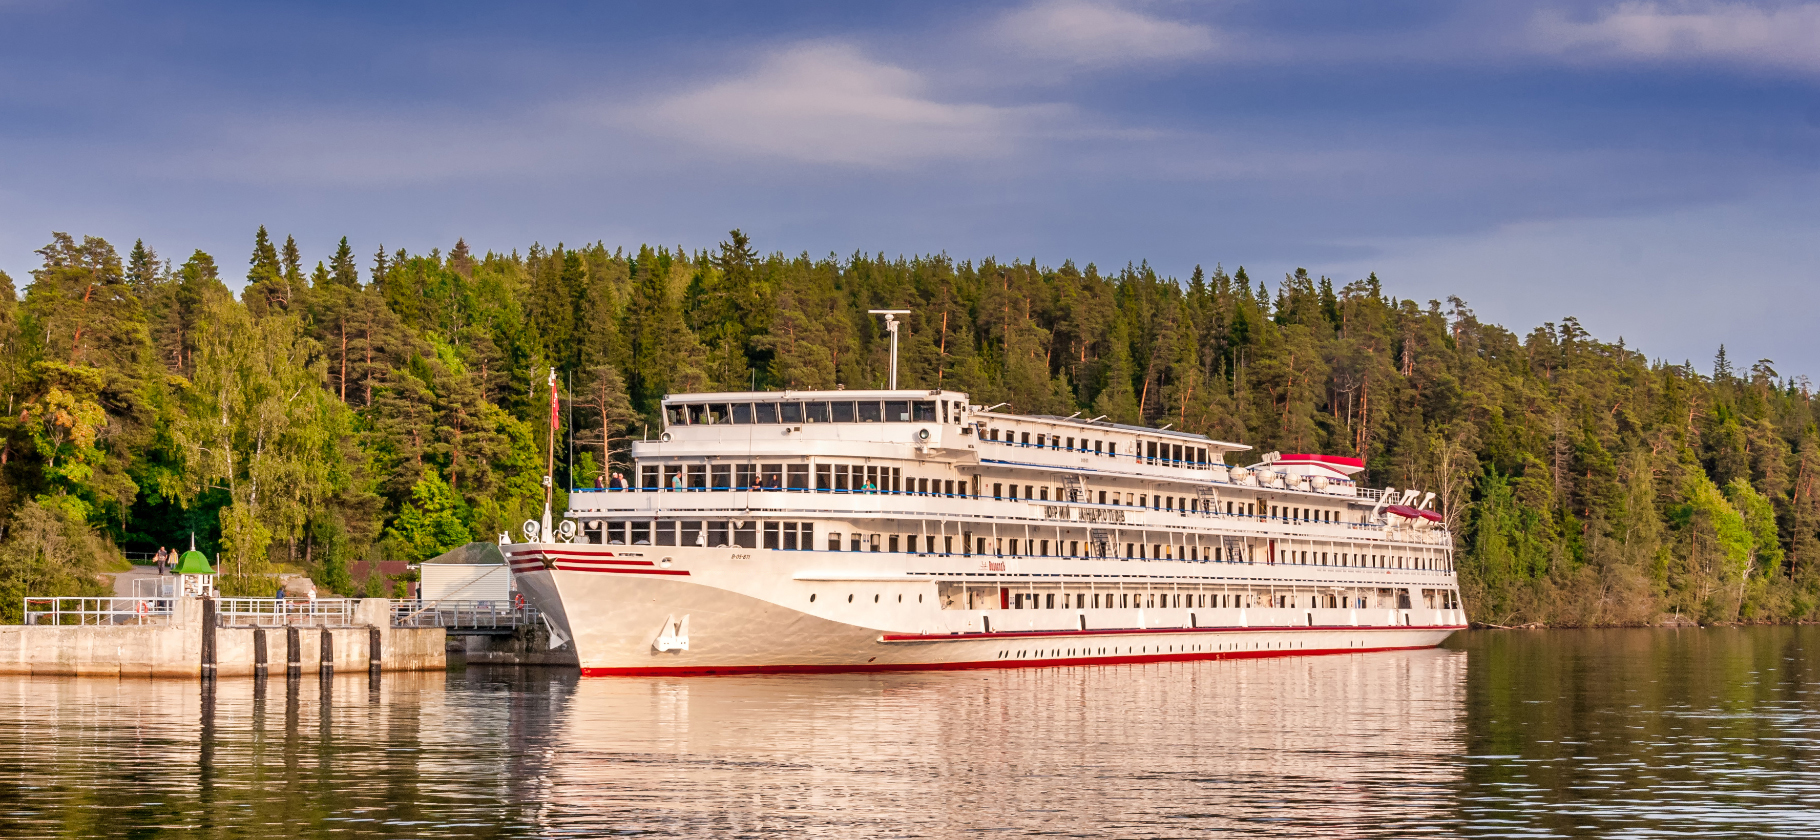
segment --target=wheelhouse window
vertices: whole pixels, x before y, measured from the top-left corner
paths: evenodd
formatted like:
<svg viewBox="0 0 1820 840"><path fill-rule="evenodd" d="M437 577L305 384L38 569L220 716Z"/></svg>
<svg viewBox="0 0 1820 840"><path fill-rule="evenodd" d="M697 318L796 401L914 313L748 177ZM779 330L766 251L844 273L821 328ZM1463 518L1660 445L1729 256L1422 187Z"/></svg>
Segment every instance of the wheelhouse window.
<svg viewBox="0 0 1820 840"><path fill-rule="evenodd" d="M753 423L753 405L750 403L735 403L731 405L730 417L733 423L738 424L748 425Z"/></svg>
<svg viewBox="0 0 1820 840"><path fill-rule="evenodd" d="M832 422L839 423L846 423L855 422L855 414L854 401L836 401L830 403Z"/></svg>
<svg viewBox="0 0 1820 840"><path fill-rule="evenodd" d="M859 401L857 405L857 416L859 422L881 422L882 418L879 401Z"/></svg>
<svg viewBox="0 0 1820 840"><path fill-rule="evenodd" d="M755 403L754 407L754 422L760 424L774 424L778 422L778 405L774 403Z"/></svg>
<svg viewBox="0 0 1820 840"><path fill-rule="evenodd" d="M816 401L803 404L804 413L803 422L808 423L825 423L832 422L831 413L831 403Z"/></svg>
<svg viewBox="0 0 1820 840"><path fill-rule="evenodd" d="M918 401L913 405L914 411L913 420L919 422L937 422L936 401Z"/></svg>
<svg viewBox="0 0 1820 840"><path fill-rule="evenodd" d="M796 424L804 422L804 415L803 404L799 402L784 402L778 406L780 422L788 424Z"/></svg>
<svg viewBox="0 0 1820 840"><path fill-rule="evenodd" d="M884 405L885 409L885 421L890 422L911 422L910 405L908 401L886 401Z"/></svg>

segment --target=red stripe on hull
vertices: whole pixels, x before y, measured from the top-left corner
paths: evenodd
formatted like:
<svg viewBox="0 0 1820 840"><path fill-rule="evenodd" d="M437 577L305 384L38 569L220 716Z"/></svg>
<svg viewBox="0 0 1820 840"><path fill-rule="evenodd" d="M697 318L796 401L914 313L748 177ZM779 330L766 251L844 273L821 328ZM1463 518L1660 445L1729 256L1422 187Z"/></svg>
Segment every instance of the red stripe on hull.
<svg viewBox="0 0 1820 840"><path fill-rule="evenodd" d="M1064 657L1018 660L994 660L948 663L911 664L797 665L654 668L581 668L581 676L691 676L765 674L815 674L902 671L934 671L1137 664L1144 663L1287 657L1295 656L1357 654L1393 651L1431 649L1438 645L1429 645L1301 650L1257 651L1090 657Z"/></svg>
<svg viewBox="0 0 1820 840"><path fill-rule="evenodd" d="M1368 631L1459 630L1467 629L1467 625L1397 625L1381 626L1325 625L1290 625L1286 626L1236 626L1181 628L1130 628L1048 631L1021 631L936 635L902 634L882 634L881 642L935 642L989 639L1049 638L1072 638L1094 636L1184 634L1247 632L1332 631Z"/></svg>
<svg viewBox="0 0 1820 840"><path fill-rule="evenodd" d="M559 562L556 565L556 570L564 571L619 574L667 575L672 576L689 576L690 572L683 570L669 570L650 568L587 567L580 567Z"/></svg>

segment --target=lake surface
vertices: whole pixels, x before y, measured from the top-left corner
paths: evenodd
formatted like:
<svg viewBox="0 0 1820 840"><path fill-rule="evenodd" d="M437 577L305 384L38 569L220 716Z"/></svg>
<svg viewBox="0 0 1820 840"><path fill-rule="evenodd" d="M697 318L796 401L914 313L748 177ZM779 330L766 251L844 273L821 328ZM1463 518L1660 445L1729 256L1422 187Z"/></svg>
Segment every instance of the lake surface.
<svg viewBox="0 0 1820 840"><path fill-rule="evenodd" d="M0 837L552 837L613 835L895 837L1005 836L1188 837L1206 834L1341 837L1503 837L1820 836L1820 627L1701 630L1483 631L1457 635L1443 650L1162 665L869 675L581 679L555 671L493 669L324 680L221 680L211 697L193 682L0 678Z"/></svg>

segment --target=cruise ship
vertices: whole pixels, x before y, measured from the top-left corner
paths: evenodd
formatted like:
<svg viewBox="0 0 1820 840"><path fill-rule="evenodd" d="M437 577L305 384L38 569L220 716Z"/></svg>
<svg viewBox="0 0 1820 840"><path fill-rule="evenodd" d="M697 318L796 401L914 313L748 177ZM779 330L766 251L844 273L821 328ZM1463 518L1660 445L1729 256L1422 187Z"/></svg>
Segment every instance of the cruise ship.
<svg viewBox="0 0 1820 840"><path fill-rule="evenodd" d="M1069 417L1014 414L974 404L960 391L892 389L685 394L664 398L661 436L631 444L631 487L572 492L563 516L525 523L522 544L500 536L518 588L543 614L556 641L572 642L584 675L689 674L1024 667L1366 652L1436 646L1464 624L1446 521L1431 509L1433 492L1359 487L1359 459L1311 454L1243 455L1250 447L1183 432Z"/></svg>

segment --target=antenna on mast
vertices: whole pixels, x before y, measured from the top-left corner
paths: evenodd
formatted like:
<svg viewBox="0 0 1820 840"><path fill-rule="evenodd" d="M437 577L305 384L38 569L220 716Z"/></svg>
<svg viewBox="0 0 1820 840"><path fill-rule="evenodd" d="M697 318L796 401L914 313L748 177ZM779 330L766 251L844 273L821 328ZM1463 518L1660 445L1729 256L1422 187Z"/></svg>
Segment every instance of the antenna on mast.
<svg viewBox="0 0 1820 840"><path fill-rule="evenodd" d="M896 310L875 309L868 310L869 314L884 316L884 323L890 338L890 361L888 386L890 390L897 390L898 328L901 322L897 320L896 316L910 314L910 310Z"/></svg>

